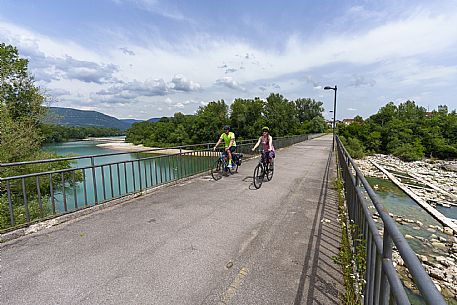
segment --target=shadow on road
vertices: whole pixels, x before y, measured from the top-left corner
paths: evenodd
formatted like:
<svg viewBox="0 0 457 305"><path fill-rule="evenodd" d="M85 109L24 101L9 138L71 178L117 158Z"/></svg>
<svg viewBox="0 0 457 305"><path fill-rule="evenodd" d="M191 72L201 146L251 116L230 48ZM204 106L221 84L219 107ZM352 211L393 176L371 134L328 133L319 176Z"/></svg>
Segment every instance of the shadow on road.
<svg viewBox="0 0 457 305"><path fill-rule="evenodd" d="M338 250L341 238L341 229L338 224L337 195L336 191L328 191L335 188L332 186L333 180L330 176L332 164L332 153L330 152L323 176L318 204L312 226L311 237L306 254L294 305L307 304L307 305L318 304L336 304L340 303L338 292L344 289L341 284L341 271L338 270L332 258L338 254ZM306 301L302 299L307 285Z"/></svg>

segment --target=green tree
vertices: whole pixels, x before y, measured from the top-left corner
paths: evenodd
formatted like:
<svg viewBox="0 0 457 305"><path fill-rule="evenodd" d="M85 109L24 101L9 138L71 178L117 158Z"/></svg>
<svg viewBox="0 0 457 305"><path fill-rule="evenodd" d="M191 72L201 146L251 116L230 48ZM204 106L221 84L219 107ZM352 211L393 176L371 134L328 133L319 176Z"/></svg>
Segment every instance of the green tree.
<svg viewBox="0 0 457 305"><path fill-rule="evenodd" d="M34 84L33 78L29 75L27 67L28 63L27 59L20 58L17 50L15 47L1 43L0 46L0 148L0 162L14 162L36 157L40 149L43 138L39 132L39 123L46 111L43 105L45 98Z"/></svg>
<svg viewBox="0 0 457 305"><path fill-rule="evenodd" d="M41 133L40 123L47 109L43 105L46 99L35 84L33 79L28 72L28 61L20 57L16 48L0 42L0 163L9 163L30 160L56 158L54 154L44 152L40 149L44 138ZM29 179L25 179L25 188L28 198L28 205L31 219L45 216L49 211L50 206L46 205L49 192L49 178L46 174L42 179L40 191L44 204L42 210L39 206L37 198L37 186ZM8 177L51 170L67 168L71 164L64 162L37 164L0 168L0 177ZM22 188L21 181L16 179L10 182L10 187L16 224L25 223L24 208L22 197ZM9 226L9 207L5 184L0 183L0 230ZM58 179L56 175L55 186L59 185Z"/></svg>
<svg viewBox="0 0 457 305"><path fill-rule="evenodd" d="M273 136L282 136L286 135L290 133L294 133L294 131L298 126L298 121L295 109L295 105L287 100L282 95L273 93L268 96L264 105L264 114L266 122L269 127Z"/></svg>
<svg viewBox="0 0 457 305"><path fill-rule="evenodd" d="M311 119L309 128L309 132L314 133L323 133L326 127L326 123L324 118L321 116L316 116Z"/></svg>
<svg viewBox="0 0 457 305"><path fill-rule="evenodd" d="M356 138L354 138L350 137L346 139L346 138L342 136L341 139L348 152L352 157L357 159L362 158L365 156L364 147L361 141L360 141Z"/></svg>
<svg viewBox="0 0 457 305"><path fill-rule="evenodd" d="M424 156L424 148L421 143L419 139L417 139L412 143L403 143L400 145L394 148L392 152L393 155L398 157L403 160L408 161L416 161L422 159Z"/></svg>
<svg viewBox="0 0 457 305"><path fill-rule="evenodd" d="M192 138L194 143L203 143L209 141L213 142L217 140L219 136L222 132L222 128L224 125L229 123L228 116L228 107L223 100L215 102L210 102L208 105L200 107L197 111L196 116L195 123L192 127Z"/></svg>
<svg viewBox="0 0 457 305"><path fill-rule="evenodd" d="M235 99L230 108L230 121L231 126L236 133L236 138L246 139L250 139L258 137L263 126L266 125L264 116L263 115L263 102L260 98L256 97L255 99Z"/></svg>
<svg viewBox="0 0 457 305"><path fill-rule="evenodd" d="M297 117L297 118L300 124L306 121L310 121L314 118L317 117L321 117L323 118L322 114L324 110L323 105L323 103L319 101L315 101L314 99L306 98L301 98L294 101Z"/></svg>
<svg viewBox="0 0 457 305"><path fill-rule="evenodd" d="M457 158L457 116L454 109L451 113L446 105L440 105L437 111L426 112L424 107L419 106L413 101L409 100L396 106L392 103L388 103L375 114L366 120L357 120L348 126L339 125L339 134L348 139L352 137L358 139L366 148L366 152L371 153L387 153L395 155L405 160L417 160L426 156L442 158Z"/></svg>

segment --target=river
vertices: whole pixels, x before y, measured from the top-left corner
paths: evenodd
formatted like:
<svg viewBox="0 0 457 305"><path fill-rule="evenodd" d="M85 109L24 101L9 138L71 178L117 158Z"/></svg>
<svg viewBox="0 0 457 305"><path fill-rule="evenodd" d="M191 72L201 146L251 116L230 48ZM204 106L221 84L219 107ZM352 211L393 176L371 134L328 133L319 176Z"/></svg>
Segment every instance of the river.
<svg viewBox="0 0 457 305"><path fill-rule="evenodd" d="M388 212L395 215L394 220L398 216L404 219L409 219L422 222L422 224L402 222L401 224L396 222L398 228L404 236L408 235L414 237L407 239L408 243L416 254L428 256L430 262L436 262L436 256L449 256L445 250L434 247L429 241L435 239L449 240L451 237L436 229L437 226L442 227L442 225L429 214L405 193L390 181L378 178L367 177L367 180L373 188L376 184L378 189L374 189L380 201ZM425 304L421 297L408 290L411 304ZM447 210L447 215L454 215L456 209L442 208ZM457 304L457 299L447 298L448 304ZM375 211L374 207L370 205L370 210Z"/></svg>
<svg viewBox="0 0 457 305"><path fill-rule="evenodd" d="M96 167L94 171L88 169L77 171L80 175L81 182L76 182L76 188L70 187L67 182L64 195L64 191L59 189L54 194L55 207L56 213L61 213L79 208L85 205L92 205L96 202L104 201L138 191L145 186L155 186L202 171L210 160L210 158L185 156L186 157L145 154L141 153L124 153L93 158L94 165L117 163L101 167ZM63 156L81 156L111 154L120 152L97 146L97 144L106 142L90 141L76 141L45 145L42 149ZM91 166L91 158L84 158L73 161L71 167L78 168ZM95 197L94 184L97 191ZM95 174L95 184L93 179Z"/></svg>

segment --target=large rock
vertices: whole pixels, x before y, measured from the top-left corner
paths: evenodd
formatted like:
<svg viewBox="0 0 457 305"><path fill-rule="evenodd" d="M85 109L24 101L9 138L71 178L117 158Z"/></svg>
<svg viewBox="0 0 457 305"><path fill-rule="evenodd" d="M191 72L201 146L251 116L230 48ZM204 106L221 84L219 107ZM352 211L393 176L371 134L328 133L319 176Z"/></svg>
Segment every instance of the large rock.
<svg viewBox="0 0 457 305"><path fill-rule="evenodd" d="M443 232L444 233L448 235L453 236L453 232L454 233L452 229L448 227L444 227Z"/></svg>
<svg viewBox="0 0 457 305"><path fill-rule="evenodd" d="M437 262L438 262L444 266L448 267L451 266L451 262L446 259L446 258L442 256L437 256L439 257L436 257Z"/></svg>
<svg viewBox="0 0 457 305"><path fill-rule="evenodd" d="M428 261L428 257L424 255L418 255L419 260L423 263L427 263Z"/></svg>
<svg viewBox="0 0 457 305"><path fill-rule="evenodd" d="M432 242L432 246L437 249L443 250L447 250L447 248L445 244L440 242Z"/></svg>
<svg viewBox="0 0 457 305"><path fill-rule="evenodd" d="M440 280L445 280L445 275L444 271L440 270L436 268L430 268L429 271L429 275L434 278Z"/></svg>
<svg viewBox="0 0 457 305"><path fill-rule="evenodd" d="M443 170L457 172L457 164L443 164L441 167Z"/></svg>

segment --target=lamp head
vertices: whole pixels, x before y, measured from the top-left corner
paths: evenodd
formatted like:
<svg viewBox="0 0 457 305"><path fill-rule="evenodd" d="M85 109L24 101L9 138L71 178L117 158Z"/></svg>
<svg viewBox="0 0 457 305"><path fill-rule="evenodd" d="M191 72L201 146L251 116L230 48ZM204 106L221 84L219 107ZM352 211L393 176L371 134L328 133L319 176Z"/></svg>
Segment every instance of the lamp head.
<svg viewBox="0 0 457 305"><path fill-rule="evenodd" d="M335 90L335 88L334 87L326 86L325 85L324 90Z"/></svg>

